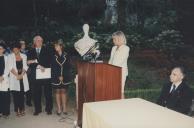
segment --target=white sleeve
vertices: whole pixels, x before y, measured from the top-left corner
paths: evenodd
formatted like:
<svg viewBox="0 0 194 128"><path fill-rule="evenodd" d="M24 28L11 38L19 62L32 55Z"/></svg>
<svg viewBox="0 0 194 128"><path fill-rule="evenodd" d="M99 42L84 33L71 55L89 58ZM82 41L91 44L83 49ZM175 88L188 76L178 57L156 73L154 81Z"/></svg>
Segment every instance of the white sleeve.
<svg viewBox="0 0 194 128"><path fill-rule="evenodd" d="M27 56L25 55L23 55L23 68L26 72L28 70L27 61Z"/></svg>
<svg viewBox="0 0 194 128"><path fill-rule="evenodd" d="M12 56L14 55L10 54L11 55L8 55L7 65L8 63L7 67L8 65L8 70L11 71L13 67L13 57Z"/></svg>
<svg viewBox="0 0 194 128"><path fill-rule="evenodd" d="M114 47L113 45L111 52L110 58L108 62L110 64L111 64L113 57L113 53L115 45Z"/></svg>
<svg viewBox="0 0 194 128"><path fill-rule="evenodd" d="M10 72L9 64L8 59L8 57L6 57L5 62L5 70L3 75L4 79L6 76L7 78Z"/></svg>

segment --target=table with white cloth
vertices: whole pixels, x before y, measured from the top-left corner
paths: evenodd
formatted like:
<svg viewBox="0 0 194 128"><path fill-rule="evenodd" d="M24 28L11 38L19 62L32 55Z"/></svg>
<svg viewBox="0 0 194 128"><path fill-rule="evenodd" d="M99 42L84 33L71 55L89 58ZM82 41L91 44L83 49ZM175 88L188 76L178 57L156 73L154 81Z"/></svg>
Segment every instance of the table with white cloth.
<svg viewBox="0 0 194 128"><path fill-rule="evenodd" d="M82 128L194 128L194 118L190 117L169 109L158 105L148 101L138 98L134 98L130 99L115 100L105 101L85 103L84 102L83 111L83 117Z"/></svg>

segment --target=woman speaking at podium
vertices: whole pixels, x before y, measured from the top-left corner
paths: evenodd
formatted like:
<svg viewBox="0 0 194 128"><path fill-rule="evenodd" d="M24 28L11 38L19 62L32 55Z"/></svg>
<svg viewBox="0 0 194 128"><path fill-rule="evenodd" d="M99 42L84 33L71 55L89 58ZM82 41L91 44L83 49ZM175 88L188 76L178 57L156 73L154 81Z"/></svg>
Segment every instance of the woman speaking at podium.
<svg viewBox="0 0 194 128"><path fill-rule="evenodd" d="M122 85L121 90L122 98L124 98L124 89L126 78L128 75L128 70L127 63L129 55L129 52L130 48L125 44L127 43L126 38L123 32L122 31L118 31L114 33L113 33L112 37L114 45L112 48L111 53L110 59L109 60L109 64L110 64L121 67L122 69Z"/></svg>

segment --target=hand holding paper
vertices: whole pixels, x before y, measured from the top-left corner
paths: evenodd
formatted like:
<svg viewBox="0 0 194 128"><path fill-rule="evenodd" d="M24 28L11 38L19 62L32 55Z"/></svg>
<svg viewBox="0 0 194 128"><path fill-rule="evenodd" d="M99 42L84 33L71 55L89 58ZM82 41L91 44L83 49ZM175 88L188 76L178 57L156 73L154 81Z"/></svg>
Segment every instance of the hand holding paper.
<svg viewBox="0 0 194 128"><path fill-rule="evenodd" d="M51 68L44 68L40 69L42 68L37 68L36 71L36 79L47 79L51 78Z"/></svg>
<svg viewBox="0 0 194 128"><path fill-rule="evenodd" d="M4 78L0 76L0 81L1 83L4 79Z"/></svg>
<svg viewBox="0 0 194 128"><path fill-rule="evenodd" d="M33 60L28 60L27 63L28 64L38 63L37 59Z"/></svg>

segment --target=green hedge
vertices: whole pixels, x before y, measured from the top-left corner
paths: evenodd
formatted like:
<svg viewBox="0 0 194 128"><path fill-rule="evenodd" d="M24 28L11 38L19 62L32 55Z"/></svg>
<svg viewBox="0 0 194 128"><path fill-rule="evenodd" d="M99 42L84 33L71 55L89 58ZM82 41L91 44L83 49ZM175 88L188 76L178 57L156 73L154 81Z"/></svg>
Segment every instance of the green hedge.
<svg viewBox="0 0 194 128"><path fill-rule="evenodd" d="M125 91L125 98L141 98L152 102L156 102L159 97L160 93L161 93L161 89L160 88L158 89L129 89ZM194 93L194 87L191 87L193 91Z"/></svg>
<svg viewBox="0 0 194 128"><path fill-rule="evenodd" d="M132 89L134 90L130 89L128 90L126 90L125 93L125 97L128 98L141 98L149 101L154 102L156 101L160 94L161 89ZM73 84L72 83L69 87L69 95L70 99L75 99L75 85Z"/></svg>
<svg viewBox="0 0 194 128"><path fill-rule="evenodd" d="M125 98L141 98L152 102L156 102L156 101L160 94L161 90L162 89L136 89L134 90L126 90L125 93Z"/></svg>
<svg viewBox="0 0 194 128"><path fill-rule="evenodd" d="M125 90L125 98L141 98L147 100L151 102L156 102L159 97L159 96L161 92L161 88L157 88L159 89L129 89ZM69 88L69 98L70 96L73 100L75 97L75 86L73 83ZM194 93L194 87L191 87L193 90Z"/></svg>

